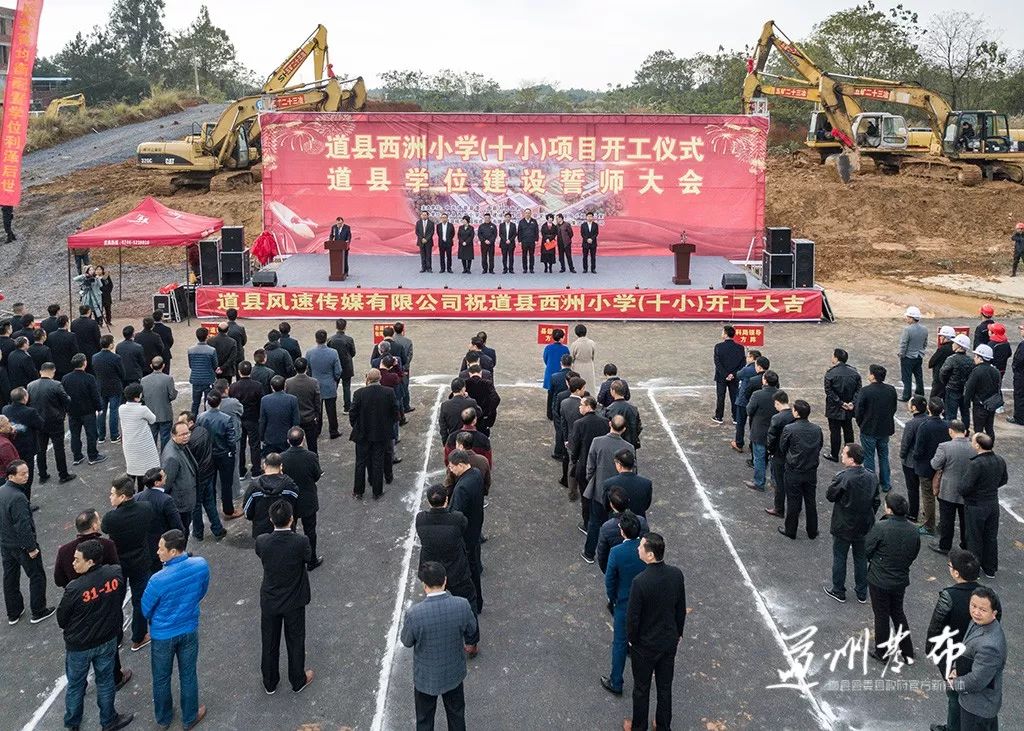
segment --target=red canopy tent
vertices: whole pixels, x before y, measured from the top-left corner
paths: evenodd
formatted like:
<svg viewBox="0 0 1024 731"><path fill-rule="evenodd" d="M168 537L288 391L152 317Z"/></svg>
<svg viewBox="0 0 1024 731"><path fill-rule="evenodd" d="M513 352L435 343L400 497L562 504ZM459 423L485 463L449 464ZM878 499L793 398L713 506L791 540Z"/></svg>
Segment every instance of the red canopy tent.
<svg viewBox="0 0 1024 731"><path fill-rule="evenodd" d="M75 233L67 239L68 259L69 306L71 299L71 249L86 248L117 247L119 252L119 300L121 296L122 251L124 247L189 246L223 228L223 219L198 215L171 209L151 197L147 197L132 211L95 228ZM186 284L188 280L188 260L186 252L185 264Z"/></svg>

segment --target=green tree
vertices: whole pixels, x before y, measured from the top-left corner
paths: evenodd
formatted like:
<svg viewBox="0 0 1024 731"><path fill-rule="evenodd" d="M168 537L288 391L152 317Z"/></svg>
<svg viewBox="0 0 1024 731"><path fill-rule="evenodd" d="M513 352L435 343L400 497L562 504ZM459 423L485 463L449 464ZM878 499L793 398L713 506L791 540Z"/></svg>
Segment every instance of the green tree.
<svg viewBox="0 0 1024 731"><path fill-rule="evenodd" d="M924 56L937 75L940 89L954 109L977 108L991 83L1003 74L1007 61L1007 55L994 38L994 33L982 17L963 12L949 12L935 16L930 25L927 40L923 45Z"/></svg>
<svg viewBox="0 0 1024 731"><path fill-rule="evenodd" d="M105 30L97 27L86 37L80 31L52 60L52 67L61 70L60 75L72 77L72 89L85 93L90 104L108 101L138 102L149 92L149 83L144 79L134 75L127 70L125 60L120 50Z"/></svg>
<svg viewBox="0 0 1024 731"><path fill-rule="evenodd" d="M198 74L201 89L204 93L213 92L212 96L235 98L251 93L259 86L256 82L253 73L238 62L235 48L226 31L212 23L207 6L202 5L196 18L188 27L174 34L170 39L161 79L165 85L176 88L193 88Z"/></svg>
<svg viewBox="0 0 1024 731"><path fill-rule="evenodd" d="M918 15L899 4L887 11L878 9L872 0L865 4L836 12L814 26L811 36L804 44L805 50L824 70L852 75L898 80L915 77L922 65L922 59L916 43L923 34L918 22Z"/></svg>
<svg viewBox="0 0 1024 731"><path fill-rule="evenodd" d="M164 0L115 0L111 13L108 28L109 38L123 53L133 72L141 76L157 70L160 66L166 49L167 35L163 23L165 4Z"/></svg>

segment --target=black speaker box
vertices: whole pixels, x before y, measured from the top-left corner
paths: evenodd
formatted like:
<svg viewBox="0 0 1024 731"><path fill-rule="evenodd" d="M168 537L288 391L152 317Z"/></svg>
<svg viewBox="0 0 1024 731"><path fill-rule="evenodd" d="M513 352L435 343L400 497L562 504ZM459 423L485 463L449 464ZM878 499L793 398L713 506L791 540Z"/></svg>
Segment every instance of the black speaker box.
<svg viewBox="0 0 1024 731"><path fill-rule="evenodd" d="M174 294L164 294L158 293L153 296L153 311L162 313L164 321L173 322L177 321L176 313L176 309L172 304L174 298Z"/></svg>
<svg viewBox="0 0 1024 731"><path fill-rule="evenodd" d="M767 227L766 232L765 251L774 254L787 254L791 253L791 243L792 237L790 228L782 227Z"/></svg>
<svg viewBox="0 0 1024 731"><path fill-rule="evenodd" d="M277 287L277 276L276 271L270 270L261 270L252 275L252 285L255 287Z"/></svg>
<svg viewBox="0 0 1024 731"><path fill-rule="evenodd" d="M793 275L793 286L797 288L812 288L814 284L815 268L815 244L812 240L800 239L793 239L792 243L794 259Z"/></svg>
<svg viewBox="0 0 1024 731"><path fill-rule="evenodd" d="M249 278L249 263L248 252L243 250L242 252L221 251L220 255L221 277L221 283L226 286L242 286Z"/></svg>
<svg viewBox="0 0 1024 731"><path fill-rule="evenodd" d="M722 275L721 286L724 289L747 289L747 279L745 274L739 273L726 273Z"/></svg>
<svg viewBox="0 0 1024 731"><path fill-rule="evenodd" d="M762 284L769 288L791 288L793 284L793 253L774 254L764 251L762 261Z"/></svg>
<svg viewBox="0 0 1024 731"><path fill-rule="evenodd" d="M199 283L203 285L217 285L221 284L219 254L218 245L219 241L215 239L199 240Z"/></svg>
<svg viewBox="0 0 1024 731"><path fill-rule="evenodd" d="M228 226L221 229L221 250L227 252L240 252L244 250L244 227L240 226Z"/></svg>

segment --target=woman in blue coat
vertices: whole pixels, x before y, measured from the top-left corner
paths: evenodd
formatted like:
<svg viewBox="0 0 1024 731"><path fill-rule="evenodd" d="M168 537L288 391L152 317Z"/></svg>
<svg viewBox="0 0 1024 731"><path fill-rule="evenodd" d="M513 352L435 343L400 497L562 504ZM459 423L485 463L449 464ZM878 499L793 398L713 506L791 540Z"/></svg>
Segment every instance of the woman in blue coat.
<svg viewBox="0 0 1024 731"><path fill-rule="evenodd" d="M553 374L561 370L561 357L570 352L568 347L561 342L565 334L561 329L555 329L552 333L553 342L544 347L542 357L545 367L543 386L548 392L547 401L547 413L551 414L551 403L555 395L551 391L551 378Z"/></svg>

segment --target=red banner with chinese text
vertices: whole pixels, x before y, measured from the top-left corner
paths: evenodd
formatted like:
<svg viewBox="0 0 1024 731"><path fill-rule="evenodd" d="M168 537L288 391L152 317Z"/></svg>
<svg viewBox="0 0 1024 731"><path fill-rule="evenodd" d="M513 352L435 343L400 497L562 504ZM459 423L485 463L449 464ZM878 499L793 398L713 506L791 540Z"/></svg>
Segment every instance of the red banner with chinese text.
<svg viewBox="0 0 1024 731"><path fill-rule="evenodd" d="M475 228L488 212L497 226L508 211L516 223L527 208L542 222L546 213L561 214L574 227L573 250L581 251L580 225L591 210L599 226L598 255L670 255L667 247L684 233L700 254L745 259L754 240L753 257L759 256L765 204L766 118L737 115L567 115L364 113L363 114L282 112L261 113L264 227L273 233L283 253L319 253L337 215L351 226L353 254L419 254L413 229L420 210L427 210L436 223L443 211L456 227L466 214Z"/></svg>
<svg viewBox="0 0 1024 731"><path fill-rule="evenodd" d="M363 290L328 288L242 288L198 287L196 291L196 306L199 317L220 317L230 308L236 308L240 317L261 318L371 319L375 320L425 318L440 319L551 320L555 317L595 320L699 320L760 321L767 320L816 321L820 319L822 308L821 291L814 290L597 290L582 292L560 290L512 291L490 290L453 292L442 290L415 290L403 289Z"/></svg>
<svg viewBox="0 0 1024 731"><path fill-rule="evenodd" d="M557 329L562 331L563 334L562 343L568 345L569 339L569 330L568 323L539 323L537 326L537 343L543 345L549 344L553 342L553 332Z"/></svg>
<svg viewBox="0 0 1024 731"><path fill-rule="evenodd" d="M761 347L765 345L764 330L764 325L744 325L735 327L735 336L734 340L741 345L755 347Z"/></svg>
<svg viewBox="0 0 1024 731"><path fill-rule="evenodd" d="M31 81L36 52L38 30L43 0L18 0L9 54L2 124L0 128L0 205L16 206L20 203L22 158L30 119L29 108L32 94Z"/></svg>

